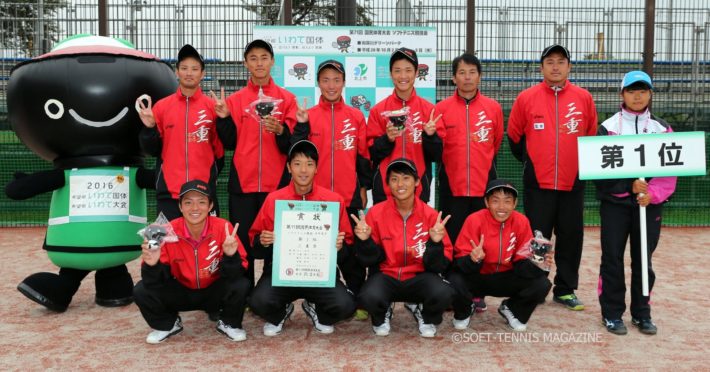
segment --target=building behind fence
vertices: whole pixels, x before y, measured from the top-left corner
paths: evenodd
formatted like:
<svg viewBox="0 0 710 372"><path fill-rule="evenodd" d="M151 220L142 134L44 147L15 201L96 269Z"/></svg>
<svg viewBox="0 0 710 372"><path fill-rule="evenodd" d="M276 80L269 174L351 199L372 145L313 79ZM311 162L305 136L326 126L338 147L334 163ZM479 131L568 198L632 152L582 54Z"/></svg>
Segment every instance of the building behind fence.
<svg viewBox="0 0 710 372"><path fill-rule="evenodd" d="M506 116L518 92L540 81L539 53L547 44L560 43L571 49L573 66L570 80L592 92L601 122L619 109L619 82L626 71L642 68L646 1L578 0L562 1L540 0L476 0L474 50L483 63L482 92L500 102ZM280 24L286 17L281 1L267 0L178 0L108 0L108 35L129 40L139 49L173 61L179 48L187 42L196 46L208 61L204 90L223 88L230 93L246 85L247 73L242 64L242 53L255 25ZM708 131L710 124L710 6L706 0L657 0L655 6L653 75L655 88L653 112L673 125L675 131ZM28 150L14 135L7 120L6 87L10 71L16 63L48 51L60 40L75 33L99 34L99 8L94 0L9 0L0 5L2 57L0 61L0 184L5 185L16 171L31 172L52 167ZM357 20L377 26L428 26L437 28L437 101L453 93L450 60L466 50L467 0L357 0L368 18ZM679 178L677 193L665 209L665 224L681 226L710 226L710 180L705 176ZM50 194L20 202L11 201L2 193L0 197L0 226L43 225L46 221ZM497 159L500 176L521 184L521 167L504 143ZM292 23L299 23L301 15L338 14L337 5L348 1L320 1L317 9L299 13L298 1L293 0ZM590 183L587 188L585 222L598 225L598 204L594 199L594 186ZM305 25L331 24L334 20L305 18ZM226 172L222 173L220 199L226 202ZM9 31L22 29L26 36L21 43ZM152 210L154 198L149 195Z"/></svg>

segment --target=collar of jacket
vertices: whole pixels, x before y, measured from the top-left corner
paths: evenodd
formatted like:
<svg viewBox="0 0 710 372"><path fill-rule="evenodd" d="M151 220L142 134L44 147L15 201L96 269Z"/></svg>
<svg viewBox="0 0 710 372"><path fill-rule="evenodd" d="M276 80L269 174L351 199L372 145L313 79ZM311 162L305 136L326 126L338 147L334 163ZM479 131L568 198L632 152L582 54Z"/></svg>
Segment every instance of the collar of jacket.
<svg viewBox="0 0 710 372"><path fill-rule="evenodd" d="M247 88L254 92L256 94L258 94L260 86L262 88L263 92L266 95L270 95L266 93L273 91L272 90L274 86L275 88L275 84L272 77L269 78L269 82L265 85L261 86L254 84L250 76L247 82Z"/></svg>
<svg viewBox="0 0 710 372"><path fill-rule="evenodd" d="M501 224L510 222L512 220L515 210L512 211L509 217L505 221L501 222L500 222L494 218L490 211L486 208L485 218L488 225L496 226L499 229Z"/></svg>
<svg viewBox="0 0 710 372"><path fill-rule="evenodd" d="M565 80L564 85L560 86L558 90L558 95L563 93L569 90L568 88L571 86L571 82L569 80ZM545 91L552 95L556 94L555 93L555 89L553 89L553 87L549 85L543 80L540 84L543 85Z"/></svg>
<svg viewBox="0 0 710 372"><path fill-rule="evenodd" d="M621 112L620 110L623 120L635 121L638 117L639 121L649 119L651 114L647 106L643 112L634 112L627 109L623 103L619 106L621 107Z"/></svg>
<svg viewBox="0 0 710 372"><path fill-rule="evenodd" d="M406 106L410 106L411 102L417 97L416 88L412 87L412 92L409 99L407 100L404 100L398 96L395 89L393 89L393 91L389 98L390 99L400 104L403 100L404 101Z"/></svg>
<svg viewBox="0 0 710 372"><path fill-rule="evenodd" d="M290 190L292 195L292 199L297 200L309 200L317 196L317 187L315 183L315 176L314 179L312 183L311 190L305 194L298 194L298 193L295 187L295 182L291 181L288 186Z"/></svg>
<svg viewBox="0 0 710 372"><path fill-rule="evenodd" d="M459 94L458 89L459 88L456 88L453 94L456 98L458 102L465 104L470 104L478 100L478 98L480 95L480 90L478 87L474 96L474 97L469 100L467 100Z"/></svg>
<svg viewBox="0 0 710 372"><path fill-rule="evenodd" d="M182 237L190 241L194 242L198 242L202 240L208 235L209 230L210 218L209 214L205 220L205 224L198 240L193 239L191 235L186 221L185 220L183 216L182 218Z"/></svg>
<svg viewBox="0 0 710 372"><path fill-rule="evenodd" d="M200 86L198 86L192 96L190 96L190 99L200 99L203 95L202 91ZM176 93L177 98L184 101L186 100L187 96L183 95L180 87L178 86Z"/></svg>
<svg viewBox="0 0 710 372"><path fill-rule="evenodd" d="M322 108L329 109L331 108L331 103L334 107L334 109L341 109L344 104L344 102L342 96L340 98L337 102L333 103L330 102L325 100L321 94L319 101L319 104Z"/></svg>
<svg viewBox="0 0 710 372"><path fill-rule="evenodd" d="M415 195L414 198L414 204L412 210L409 215L408 218L418 213L424 203L424 202ZM394 197L390 196L386 202L394 212L395 214L399 216L404 220L404 218L398 210L397 203Z"/></svg>

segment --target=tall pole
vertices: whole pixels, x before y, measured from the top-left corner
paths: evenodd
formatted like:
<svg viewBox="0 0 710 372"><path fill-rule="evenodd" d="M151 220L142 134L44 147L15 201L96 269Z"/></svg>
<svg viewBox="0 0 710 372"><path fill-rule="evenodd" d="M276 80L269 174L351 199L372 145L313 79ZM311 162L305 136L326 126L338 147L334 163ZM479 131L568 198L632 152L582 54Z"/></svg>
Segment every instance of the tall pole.
<svg viewBox="0 0 710 372"><path fill-rule="evenodd" d="M475 17L476 13L475 0L467 0L467 8L466 13L467 17L466 22L466 52L468 53L475 54Z"/></svg>
<svg viewBox="0 0 710 372"><path fill-rule="evenodd" d="M292 25L292 0L284 0L283 5L283 24L286 25Z"/></svg>
<svg viewBox="0 0 710 372"><path fill-rule="evenodd" d="M108 7L107 0L98 0L99 30L99 36L108 36Z"/></svg>
<svg viewBox="0 0 710 372"><path fill-rule="evenodd" d="M653 76L654 41L655 19L655 0L646 0L645 11L645 28L644 39L643 62L643 69L649 76Z"/></svg>
<svg viewBox="0 0 710 372"><path fill-rule="evenodd" d="M336 25L356 25L357 17L357 5L355 0L336 0Z"/></svg>

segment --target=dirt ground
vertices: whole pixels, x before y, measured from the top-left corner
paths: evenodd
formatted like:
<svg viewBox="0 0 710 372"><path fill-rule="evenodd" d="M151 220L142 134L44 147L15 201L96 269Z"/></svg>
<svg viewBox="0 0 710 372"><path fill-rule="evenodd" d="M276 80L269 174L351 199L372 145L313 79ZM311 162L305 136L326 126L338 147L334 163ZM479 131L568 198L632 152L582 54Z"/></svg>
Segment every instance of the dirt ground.
<svg viewBox="0 0 710 372"><path fill-rule="evenodd" d="M617 336L607 333L601 323L600 309L596 296L597 278L600 259L599 232L597 228L587 228L578 295L586 304L586 311L572 312L548 299L532 316L526 333L512 333L496 311L501 299L487 298L489 310L474 317L467 332L455 331L451 325L452 312L447 313L435 339L424 339L418 336L414 321L401 304L397 304L390 337L374 337L369 323L352 320L337 325L335 334L317 335L298 305L280 337L267 338L261 334L262 321L247 312L243 325L248 333L248 341L235 344L214 330L215 326L202 311L182 314L185 331L160 345L147 345L144 340L149 330L135 305L117 309L102 308L94 303L93 274L87 277L68 310L61 314L53 313L28 300L15 289L24 277L39 271L57 272L41 248L44 228L0 228L0 249L7 256L2 270L5 281L0 290L0 370L136 370L141 369L208 370L258 369L271 370L384 370L394 368L401 370L508 370L573 369L596 370L622 369L645 370L705 370L709 365L710 301L706 289L710 282L709 250L710 228L664 228L653 262L657 277L653 295L653 318L659 329L657 336L643 335L630 325L630 315L625 314L629 335ZM135 281L139 279L138 261L128 264Z"/></svg>

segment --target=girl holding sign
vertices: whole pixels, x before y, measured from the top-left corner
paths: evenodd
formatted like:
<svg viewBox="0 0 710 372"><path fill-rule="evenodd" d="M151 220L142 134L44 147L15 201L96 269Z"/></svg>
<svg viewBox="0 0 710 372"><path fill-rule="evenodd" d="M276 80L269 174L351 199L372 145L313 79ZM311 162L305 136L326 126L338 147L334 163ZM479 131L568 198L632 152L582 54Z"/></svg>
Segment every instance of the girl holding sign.
<svg viewBox="0 0 710 372"><path fill-rule="evenodd" d="M649 291L653 288L655 276L651 264L651 256L657 245L660 236L662 207L675 190L676 177L656 177L650 180L631 179L596 180L597 197L601 202L600 210L601 222L601 239L602 255L598 288L599 299L602 311L603 322L609 332L619 335L627 334L627 330L622 318L626 307L625 298L624 255L627 239L631 240L631 307L632 323L644 334L656 335L657 329L651 319L650 308L650 296L643 296L642 288L640 207L646 207ZM642 71L633 71L626 74L623 80L621 92L622 103L620 111L601 124L596 135L628 135L654 133L668 133L673 131L667 123L651 115L649 107L653 92L653 85L650 77Z"/></svg>

